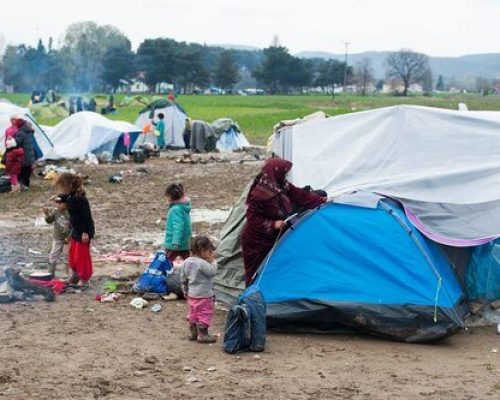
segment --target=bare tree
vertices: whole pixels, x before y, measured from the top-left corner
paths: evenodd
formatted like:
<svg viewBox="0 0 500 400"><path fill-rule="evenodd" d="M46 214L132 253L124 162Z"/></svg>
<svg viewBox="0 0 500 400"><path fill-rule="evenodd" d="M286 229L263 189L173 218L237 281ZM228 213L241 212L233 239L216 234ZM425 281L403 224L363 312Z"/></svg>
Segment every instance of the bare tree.
<svg viewBox="0 0 500 400"><path fill-rule="evenodd" d="M490 80L485 78L479 77L476 78L475 88L476 92L480 93L480 94L485 96L493 92L494 88L494 83Z"/></svg>
<svg viewBox="0 0 500 400"><path fill-rule="evenodd" d="M367 89L370 84L374 82L374 73L371 62L370 58L364 58L356 64L354 71L354 80L358 88L358 92L359 90L363 96L366 95Z"/></svg>
<svg viewBox="0 0 500 400"><path fill-rule="evenodd" d="M432 72L430 68L427 68L423 75L423 86L424 94L427 95L431 95L433 91L433 77Z"/></svg>
<svg viewBox="0 0 500 400"><path fill-rule="evenodd" d="M425 73L429 67L428 62L428 58L425 54L418 53L408 49L403 49L399 51L391 53L386 60L387 68L387 76L390 78L400 79L404 86L403 95L407 96L409 85L422 80Z"/></svg>

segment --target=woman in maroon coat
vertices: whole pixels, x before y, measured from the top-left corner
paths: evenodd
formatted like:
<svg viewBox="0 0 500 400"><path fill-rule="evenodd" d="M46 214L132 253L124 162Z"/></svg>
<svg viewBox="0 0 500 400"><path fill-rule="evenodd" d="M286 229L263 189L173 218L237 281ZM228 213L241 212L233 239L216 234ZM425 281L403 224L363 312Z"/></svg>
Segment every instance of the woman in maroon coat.
<svg viewBox="0 0 500 400"><path fill-rule="evenodd" d="M274 245L281 232L285 230L287 225L285 221L290 215L294 206L310 209L315 208L325 202L326 198L322 197L303 189L297 188L286 180L286 176L292 167L292 163L282 159L274 158L267 161L251 187L247 199L246 223L242 235L242 248L245 272L245 282L247 286L251 283L256 271Z"/></svg>
<svg viewBox="0 0 500 400"><path fill-rule="evenodd" d="M6 146L5 161L6 159L5 168L6 172L10 175L11 189L12 192L18 192L19 190L18 174L21 173L24 156L24 152L23 148L18 146L16 141L13 137L9 137L6 141Z"/></svg>

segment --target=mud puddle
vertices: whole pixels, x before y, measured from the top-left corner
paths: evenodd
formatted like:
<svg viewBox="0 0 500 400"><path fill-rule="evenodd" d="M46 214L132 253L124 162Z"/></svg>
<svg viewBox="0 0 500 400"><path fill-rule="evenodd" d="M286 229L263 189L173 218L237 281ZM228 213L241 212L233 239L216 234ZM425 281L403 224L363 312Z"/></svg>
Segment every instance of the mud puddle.
<svg viewBox="0 0 500 400"><path fill-rule="evenodd" d="M193 209L191 213L191 218L193 223L203 222L209 224L215 224L224 223L229 215L231 209Z"/></svg>

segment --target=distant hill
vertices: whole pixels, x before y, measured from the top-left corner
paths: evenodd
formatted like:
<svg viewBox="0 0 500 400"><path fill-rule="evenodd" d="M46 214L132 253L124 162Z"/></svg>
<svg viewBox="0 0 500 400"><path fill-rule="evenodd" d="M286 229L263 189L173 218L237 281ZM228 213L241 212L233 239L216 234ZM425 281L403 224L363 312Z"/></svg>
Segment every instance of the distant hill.
<svg viewBox="0 0 500 400"><path fill-rule="evenodd" d="M369 58L375 71L375 76L378 78L383 78L385 75L385 61L389 53L388 51L384 51L380 52L372 51L374 52L368 52L352 54L348 54L348 65L354 65L360 61L364 58ZM337 54L325 52L307 51L296 54L297 57L306 58L337 59L335 60L344 61L346 55L342 54Z"/></svg>
<svg viewBox="0 0 500 400"><path fill-rule="evenodd" d="M463 83L473 81L476 77L491 78L500 78L500 54L476 54L457 57L430 57L430 64L435 80L440 74L448 81L453 79L457 82ZM366 52L353 54L349 54L348 61L349 65L354 65L363 58L370 58L377 78L383 78L385 75L385 61L389 53L387 50L380 52ZM296 54L296 56L304 58L315 58L344 60L345 55L325 52L318 52L309 51Z"/></svg>

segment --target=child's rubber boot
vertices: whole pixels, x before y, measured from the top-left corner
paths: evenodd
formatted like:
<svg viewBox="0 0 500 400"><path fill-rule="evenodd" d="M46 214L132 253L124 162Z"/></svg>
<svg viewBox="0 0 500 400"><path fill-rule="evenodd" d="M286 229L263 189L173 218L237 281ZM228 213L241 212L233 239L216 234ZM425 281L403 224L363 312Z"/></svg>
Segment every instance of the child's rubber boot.
<svg viewBox="0 0 500 400"><path fill-rule="evenodd" d="M198 337L198 333L197 326L195 323L190 323L189 326L190 335L188 336L188 340L192 341L196 341Z"/></svg>
<svg viewBox="0 0 500 400"><path fill-rule="evenodd" d="M72 286L76 285L79 281L79 279L76 273L73 270L71 275L66 282L67 285L71 285Z"/></svg>
<svg viewBox="0 0 500 400"><path fill-rule="evenodd" d="M48 271L51 275L51 279L55 279L56 265L55 263L49 263L48 267Z"/></svg>
<svg viewBox="0 0 500 400"><path fill-rule="evenodd" d="M214 336L209 334L208 332L208 328L204 325L199 324L197 327L198 333L197 337L197 341L200 343L213 343L217 341L217 338Z"/></svg>

